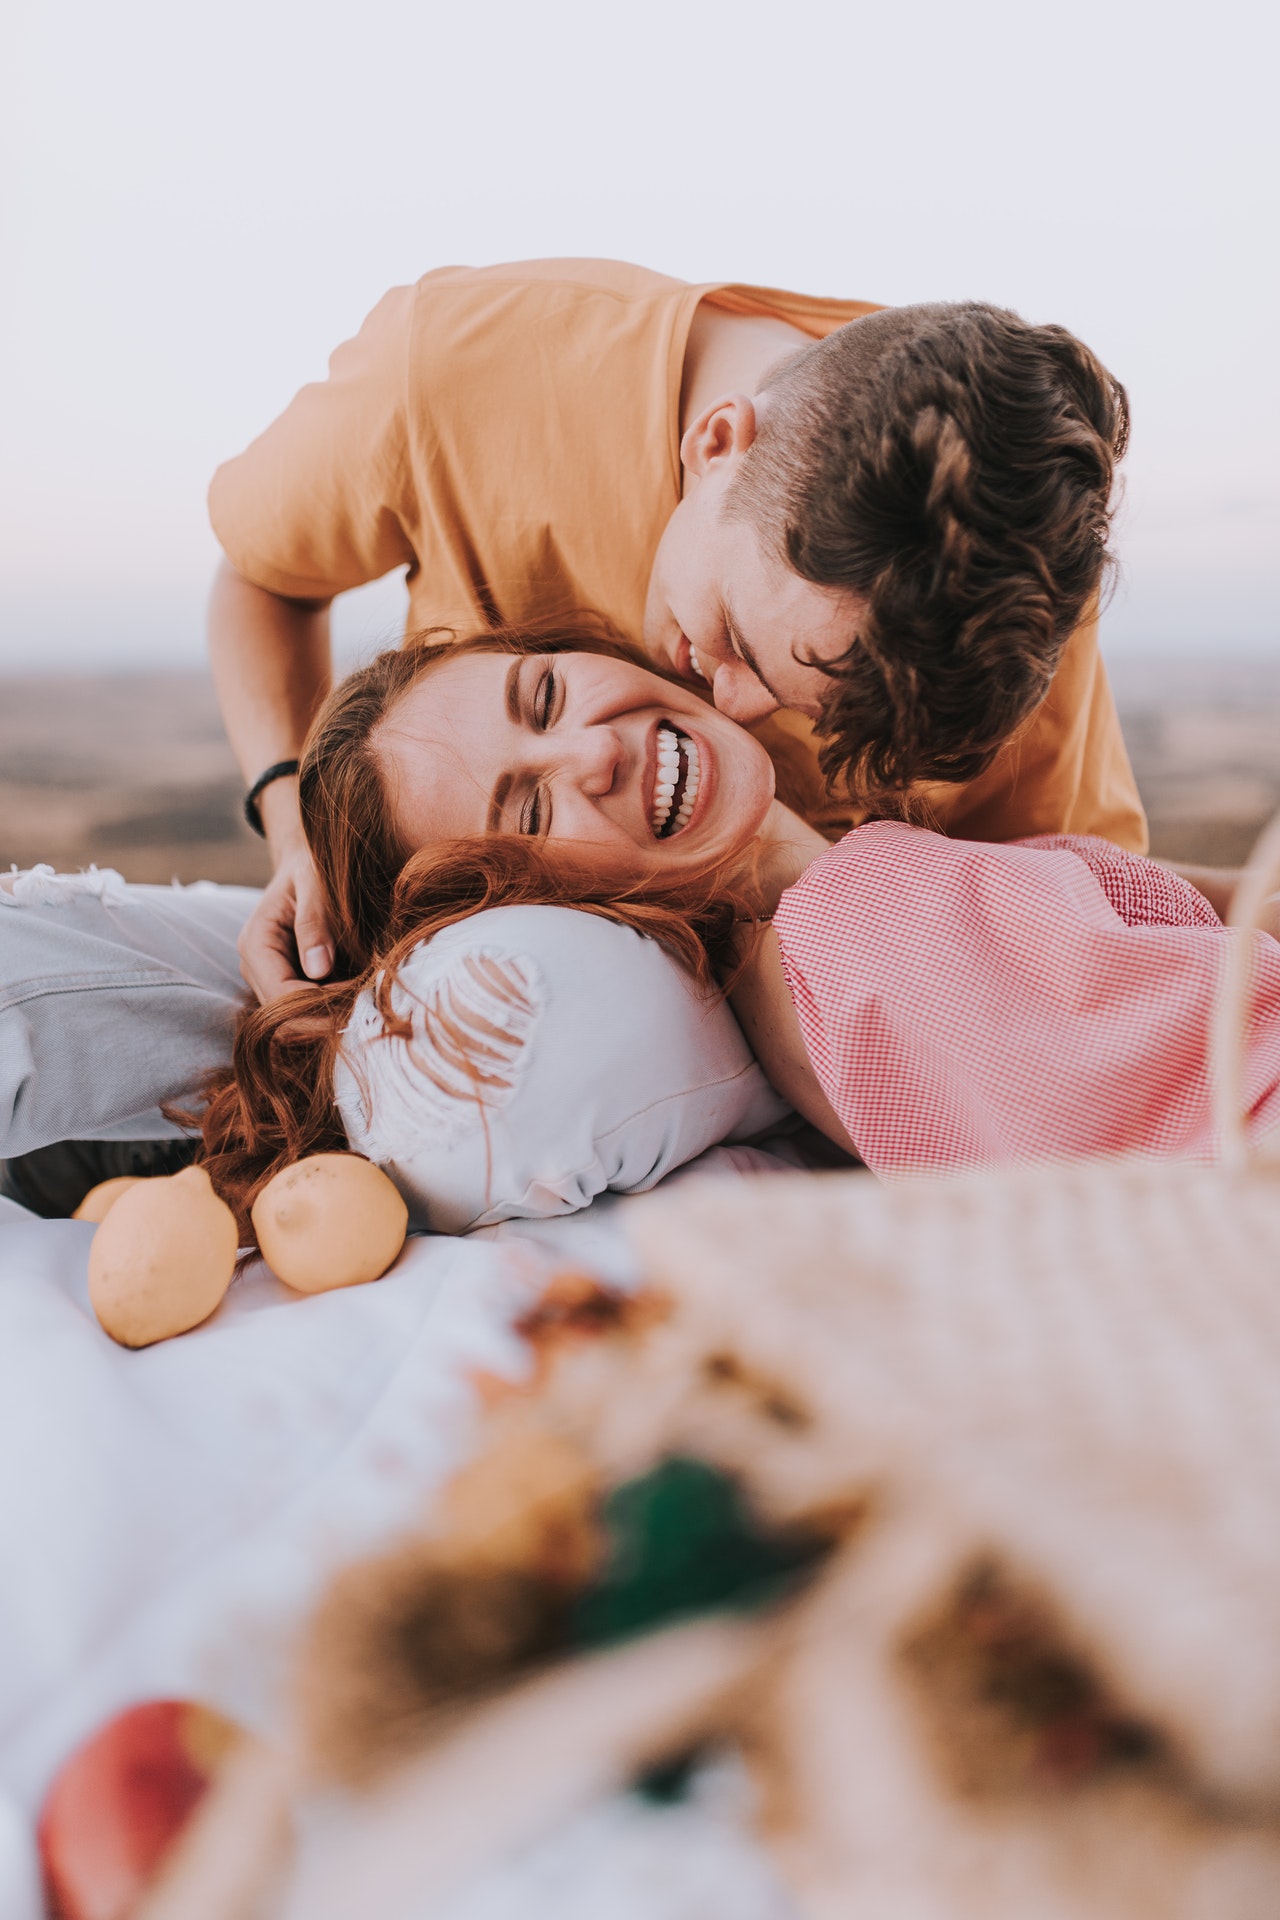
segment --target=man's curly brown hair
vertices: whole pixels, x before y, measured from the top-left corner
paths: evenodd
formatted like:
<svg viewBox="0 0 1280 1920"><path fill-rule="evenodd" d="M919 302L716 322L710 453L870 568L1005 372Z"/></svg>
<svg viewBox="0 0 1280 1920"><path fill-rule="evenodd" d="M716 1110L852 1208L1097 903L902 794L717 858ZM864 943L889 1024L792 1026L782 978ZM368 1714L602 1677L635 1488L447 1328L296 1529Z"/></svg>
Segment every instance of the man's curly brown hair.
<svg viewBox="0 0 1280 1920"><path fill-rule="evenodd" d="M848 652L821 667L831 681L818 721L823 772L873 810L897 811L913 782L974 779L1048 691L1064 645L1114 565L1108 552L1113 475L1128 442L1126 391L1077 338L1059 326L1032 326L1010 311L975 302L886 309L851 323L783 364L766 382L769 403L726 508L752 521L773 553L809 582L856 595L863 603Z"/></svg>

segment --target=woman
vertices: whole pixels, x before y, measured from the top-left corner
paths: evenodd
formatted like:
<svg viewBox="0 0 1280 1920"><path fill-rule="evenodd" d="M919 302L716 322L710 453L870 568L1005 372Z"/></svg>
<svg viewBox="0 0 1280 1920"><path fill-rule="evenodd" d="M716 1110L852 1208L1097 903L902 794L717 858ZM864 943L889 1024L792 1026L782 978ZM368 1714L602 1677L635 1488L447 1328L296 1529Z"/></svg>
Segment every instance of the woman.
<svg viewBox="0 0 1280 1920"><path fill-rule="evenodd" d="M342 1142L333 1102L333 1066L357 995L368 986L393 1032L395 972L425 937L485 906L532 901L582 907L651 934L702 980L722 982L772 1082L810 1121L881 1174L1094 1153L1212 1153L1204 1036L1227 936L1209 905L1181 878L1101 842L1060 837L1000 847L958 842L894 821L865 825L832 849L777 800L774 766L755 740L688 690L641 667L624 647L577 631L538 637L492 632L458 644L424 639L381 657L338 687L313 728L299 779L303 819L339 932L341 981L310 987L244 1017L232 1072L221 1077L203 1126L215 1176L240 1206L283 1160ZM1260 935L1246 1098L1257 1131L1280 1118L1280 945Z"/></svg>

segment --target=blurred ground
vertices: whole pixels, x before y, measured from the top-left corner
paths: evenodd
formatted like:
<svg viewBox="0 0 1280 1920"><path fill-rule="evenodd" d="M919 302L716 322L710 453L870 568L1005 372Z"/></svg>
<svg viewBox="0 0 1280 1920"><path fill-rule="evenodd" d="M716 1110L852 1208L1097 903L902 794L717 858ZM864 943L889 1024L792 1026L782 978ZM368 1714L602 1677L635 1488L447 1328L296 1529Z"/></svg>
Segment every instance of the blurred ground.
<svg viewBox="0 0 1280 1920"><path fill-rule="evenodd" d="M1112 663L1110 671L1128 747L1150 821L1153 854L1205 865L1238 866L1245 860L1260 829L1280 806L1280 651L1274 659L1200 660L1133 658Z"/></svg>
<svg viewBox="0 0 1280 1920"><path fill-rule="evenodd" d="M110 864L135 881L211 880L260 884L268 872L264 851L240 819L241 782L223 736L211 686L203 674L147 674L71 678L31 677L0 679L0 870L44 860L59 868ZM1112 674L1132 757L1151 819L1153 851L1164 857L1221 865L1239 865L1263 822L1280 806L1280 663L1279 659L1247 662L1132 659L1117 663Z"/></svg>
<svg viewBox="0 0 1280 1920"><path fill-rule="evenodd" d="M264 849L240 816L242 783L225 739L211 683L200 673L141 673L104 676L6 678L0 681L0 870L46 861L63 870L91 864L116 867L131 880L165 882L175 878L260 884L270 871Z"/></svg>

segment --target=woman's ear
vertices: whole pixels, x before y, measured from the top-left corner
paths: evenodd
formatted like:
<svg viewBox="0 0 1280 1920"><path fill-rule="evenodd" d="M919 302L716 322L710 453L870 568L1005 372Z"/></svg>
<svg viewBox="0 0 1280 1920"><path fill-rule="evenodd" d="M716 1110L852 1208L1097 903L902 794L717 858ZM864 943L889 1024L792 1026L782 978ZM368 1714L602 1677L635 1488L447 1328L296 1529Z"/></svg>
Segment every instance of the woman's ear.
<svg viewBox="0 0 1280 1920"><path fill-rule="evenodd" d="M724 464L735 465L754 441L757 431L757 414L755 402L746 394L734 394L719 398L706 408L687 428L681 442L680 455L683 466L692 474L701 478Z"/></svg>

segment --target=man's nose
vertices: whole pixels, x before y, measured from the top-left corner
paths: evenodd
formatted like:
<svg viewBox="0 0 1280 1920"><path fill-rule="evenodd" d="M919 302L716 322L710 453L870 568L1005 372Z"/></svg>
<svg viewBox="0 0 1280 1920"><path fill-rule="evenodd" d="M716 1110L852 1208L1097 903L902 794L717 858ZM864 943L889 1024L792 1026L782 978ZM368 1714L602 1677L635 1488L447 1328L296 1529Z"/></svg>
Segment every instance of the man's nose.
<svg viewBox="0 0 1280 1920"><path fill-rule="evenodd" d="M749 724L777 710L780 704L749 668L741 661L735 660L718 665L712 679L712 699L717 709L740 724Z"/></svg>

